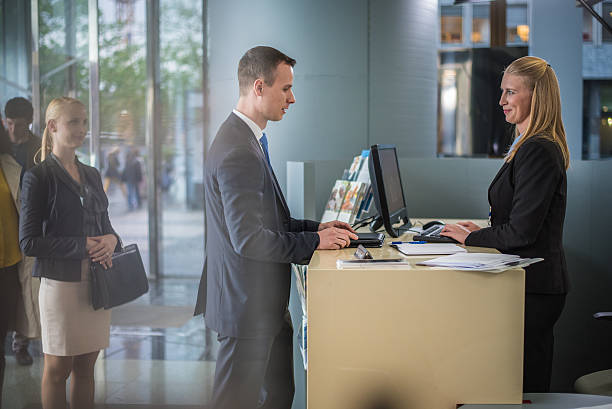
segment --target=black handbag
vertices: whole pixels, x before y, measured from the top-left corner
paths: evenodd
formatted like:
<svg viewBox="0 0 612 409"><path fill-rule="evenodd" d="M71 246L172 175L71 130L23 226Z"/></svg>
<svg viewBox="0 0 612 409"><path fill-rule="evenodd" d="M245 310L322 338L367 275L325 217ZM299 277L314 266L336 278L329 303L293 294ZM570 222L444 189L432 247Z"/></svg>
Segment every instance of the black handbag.
<svg viewBox="0 0 612 409"><path fill-rule="evenodd" d="M91 297L94 310L102 308L109 309L124 304L137 298L147 292L149 288L148 281L140 253L136 244L132 244L122 248L122 250L113 254L112 259L112 268L105 269L100 263L91 263Z"/></svg>

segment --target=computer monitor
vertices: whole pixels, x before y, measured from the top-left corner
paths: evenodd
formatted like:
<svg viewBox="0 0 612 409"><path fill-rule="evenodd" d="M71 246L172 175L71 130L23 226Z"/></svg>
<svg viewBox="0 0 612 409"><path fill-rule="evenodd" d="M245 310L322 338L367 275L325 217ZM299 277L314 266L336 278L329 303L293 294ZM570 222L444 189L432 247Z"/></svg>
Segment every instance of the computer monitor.
<svg viewBox="0 0 612 409"><path fill-rule="evenodd" d="M375 204L378 211L378 216L370 226L373 231L384 225L385 229L390 236L394 237L398 237L405 231L409 229L412 225L408 217L403 190L395 146L391 145L382 145L378 144L371 146L369 158L369 170ZM400 221L404 224L395 229L393 225Z"/></svg>

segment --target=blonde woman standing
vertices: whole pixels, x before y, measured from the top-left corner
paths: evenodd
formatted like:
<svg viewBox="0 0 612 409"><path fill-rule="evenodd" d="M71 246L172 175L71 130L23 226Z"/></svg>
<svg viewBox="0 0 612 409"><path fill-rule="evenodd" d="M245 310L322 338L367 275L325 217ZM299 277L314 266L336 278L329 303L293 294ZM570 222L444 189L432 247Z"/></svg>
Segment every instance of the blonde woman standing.
<svg viewBox="0 0 612 409"><path fill-rule="evenodd" d="M511 63L504 72L501 84L502 94L499 103L504 112L507 122L515 125L515 140L506 157L505 162L491 183L488 193L491 210L491 226L482 229L472 222L463 222L456 225L446 225L442 233L468 245L496 248L502 252L527 257L542 257L544 261L526 267L525 300L524 369L523 392L548 392L550 388L554 340L553 328L563 309L569 285L567 268L562 244L567 192L566 170L569 166L569 154L561 113L560 92L556 76L551 66L545 60L530 56L520 58Z"/></svg>
<svg viewBox="0 0 612 409"><path fill-rule="evenodd" d="M82 145L88 128L86 110L81 101L63 96L51 101L46 112L46 128L42 137L41 163L26 172L22 183L21 212L19 231L21 250L28 256L36 257L33 276L42 278L39 297L44 365L42 384L42 403L44 409L66 409L66 380L71 377L70 406L74 408L93 408L94 392L94 365L100 349L107 348L109 340L110 311L102 310L95 311L91 306L89 288L89 266L91 262L100 262L106 267L111 265L111 256L118 248L118 238L110 223L107 210L108 204L99 172L95 168L79 163L74 151Z"/></svg>

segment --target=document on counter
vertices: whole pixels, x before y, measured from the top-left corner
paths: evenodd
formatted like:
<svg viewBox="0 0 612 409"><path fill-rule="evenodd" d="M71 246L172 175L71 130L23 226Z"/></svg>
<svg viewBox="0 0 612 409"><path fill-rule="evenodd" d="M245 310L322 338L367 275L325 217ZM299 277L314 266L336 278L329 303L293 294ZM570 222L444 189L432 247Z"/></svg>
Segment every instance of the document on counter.
<svg viewBox="0 0 612 409"><path fill-rule="evenodd" d="M397 250L406 255L447 255L464 252L468 251L464 248L452 243L421 243L417 244L411 243L402 243L400 244L391 244L391 246L396 248Z"/></svg>
<svg viewBox="0 0 612 409"><path fill-rule="evenodd" d="M451 268L459 270L478 271L484 271L496 273L517 267L524 267L543 260L542 258L522 258L516 255L488 253L458 253L452 255L444 256L418 263L420 265L443 267Z"/></svg>

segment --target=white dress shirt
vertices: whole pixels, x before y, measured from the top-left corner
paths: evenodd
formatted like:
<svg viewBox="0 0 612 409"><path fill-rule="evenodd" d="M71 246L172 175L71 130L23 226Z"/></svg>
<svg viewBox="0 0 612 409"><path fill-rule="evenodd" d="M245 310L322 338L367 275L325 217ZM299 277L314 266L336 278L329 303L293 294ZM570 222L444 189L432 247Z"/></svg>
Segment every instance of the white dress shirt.
<svg viewBox="0 0 612 409"><path fill-rule="evenodd" d="M244 114L239 111L235 109L233 109L233 113L236 115L246 123L252 131L256 138L259 143L259 145L263 152L263 148L261 144L261 139L263 135L263 130L251 119Z"/></svg>

